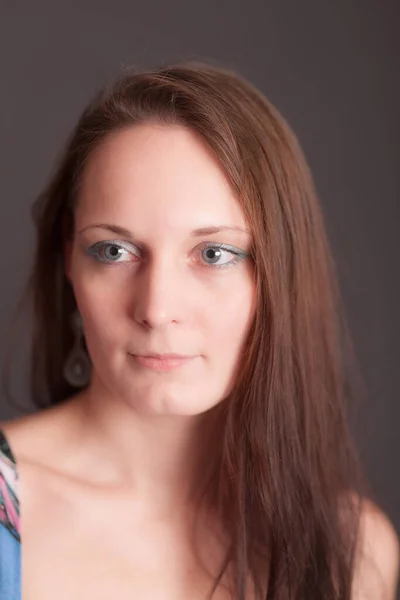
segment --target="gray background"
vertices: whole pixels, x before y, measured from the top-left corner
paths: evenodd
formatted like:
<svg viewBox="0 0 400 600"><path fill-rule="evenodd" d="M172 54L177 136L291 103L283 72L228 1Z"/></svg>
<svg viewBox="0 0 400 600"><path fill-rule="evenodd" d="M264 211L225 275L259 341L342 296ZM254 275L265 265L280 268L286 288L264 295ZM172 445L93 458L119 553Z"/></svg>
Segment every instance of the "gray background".
<svg viewBox="0 0 400 600"><path fill-rule="evenodd" d="M239 71L262 89L286 117L299 138L315 178L339 272L340 282L361 370L367 386L367 395L354 428L357 442L375 495L400 532L399 423L400 412L399 323L399 147L399 8L395 0L247 0L175 0L140 3L129 0L72 0L68 2L0 0L0 142L1 174L0 219L3 251L0 255L1 285L0 324L0 360L11 342L8 326L31 263L33 235L29 206L46 181L66 137L91 94L123 65L154 66L159 61L189 58L210 60ZM29 321L25 320L12 340L15 346L14 395L28 407L25 371ZM9 419L18 413L2 398L0 418Z"/></svg>

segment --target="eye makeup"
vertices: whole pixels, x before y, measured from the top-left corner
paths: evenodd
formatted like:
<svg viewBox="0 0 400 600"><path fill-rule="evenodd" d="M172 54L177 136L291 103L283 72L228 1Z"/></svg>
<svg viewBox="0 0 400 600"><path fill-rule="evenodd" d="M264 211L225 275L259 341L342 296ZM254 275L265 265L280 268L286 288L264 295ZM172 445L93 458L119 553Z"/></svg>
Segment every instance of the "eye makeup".
<svg viewBox="0 0 400 600"><path fill-rule="evenodd" d="M87 255L102 263L107 265L118 264L129 262L135 262L140 259L140 251L134 245L129 242L121 240L103 240L95 243L85 250ZM228 268L248 257L250 253L228 244L212 242L205 242L197 249L201 256L204 268ZM220 264L216 262L207 262L207 260L215 260L225 256L233 258ZM118 260L125 256L127 259Z"/></svg>

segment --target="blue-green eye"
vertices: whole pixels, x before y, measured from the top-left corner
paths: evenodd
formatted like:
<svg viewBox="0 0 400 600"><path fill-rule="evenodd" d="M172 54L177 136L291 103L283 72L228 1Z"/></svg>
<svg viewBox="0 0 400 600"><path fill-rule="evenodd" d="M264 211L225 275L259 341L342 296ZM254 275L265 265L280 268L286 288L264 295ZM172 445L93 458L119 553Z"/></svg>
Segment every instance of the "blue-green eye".
<svg viewBox="0 0 400 600"><path fill-rule="evenodd" d="M227 268L237 263L248 256L248 253L230 245L211 243L211 242L204 245L201 252L203 259L208 267ZM224 253L227 257L228 261L222 262L220 259L224 257Z"/></svg>

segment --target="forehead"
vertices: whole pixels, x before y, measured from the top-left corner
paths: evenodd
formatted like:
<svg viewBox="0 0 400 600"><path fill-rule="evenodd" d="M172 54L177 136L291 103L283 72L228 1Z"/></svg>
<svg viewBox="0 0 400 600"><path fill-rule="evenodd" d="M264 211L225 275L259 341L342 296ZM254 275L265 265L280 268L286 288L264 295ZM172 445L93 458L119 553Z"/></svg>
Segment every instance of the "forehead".
<svg viewBox="0 0 400 600"><path fill-rule="evenodd" d="M136 231L140 228L159 233L169 228L177 231L216 224L246 226L242 209L217 161L207 146L194 132L183 126L147 124L129 128L110 135L94 150L85 167L76 215L82 225L90 220L109 220L124 226L131 226Z"/></svg>

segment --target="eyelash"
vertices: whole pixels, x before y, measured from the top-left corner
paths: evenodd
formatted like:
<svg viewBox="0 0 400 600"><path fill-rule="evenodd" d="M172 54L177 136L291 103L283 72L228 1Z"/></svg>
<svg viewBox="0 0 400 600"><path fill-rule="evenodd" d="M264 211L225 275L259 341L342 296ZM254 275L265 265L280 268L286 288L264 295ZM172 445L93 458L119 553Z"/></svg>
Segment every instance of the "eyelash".
<svg viewBox="0 0 400 600"><path fill-rule="evenodd" d="M204 266L210 268L225 269L230 267L247 257L249 253L238 249L236 247L221 243L206 242L203 246L202 250L210 248L218 250L224 250L232 254L234 258L232 261L222 265L204 263ZM107 265L118 264L125 261L114 261L105 259L100 255L100 251L107 247L112 247L112 246L131 252L132 245L126 242L110 240L112 241L98 241L87 249L87 254L94 257L97 260Z"/></svg>

